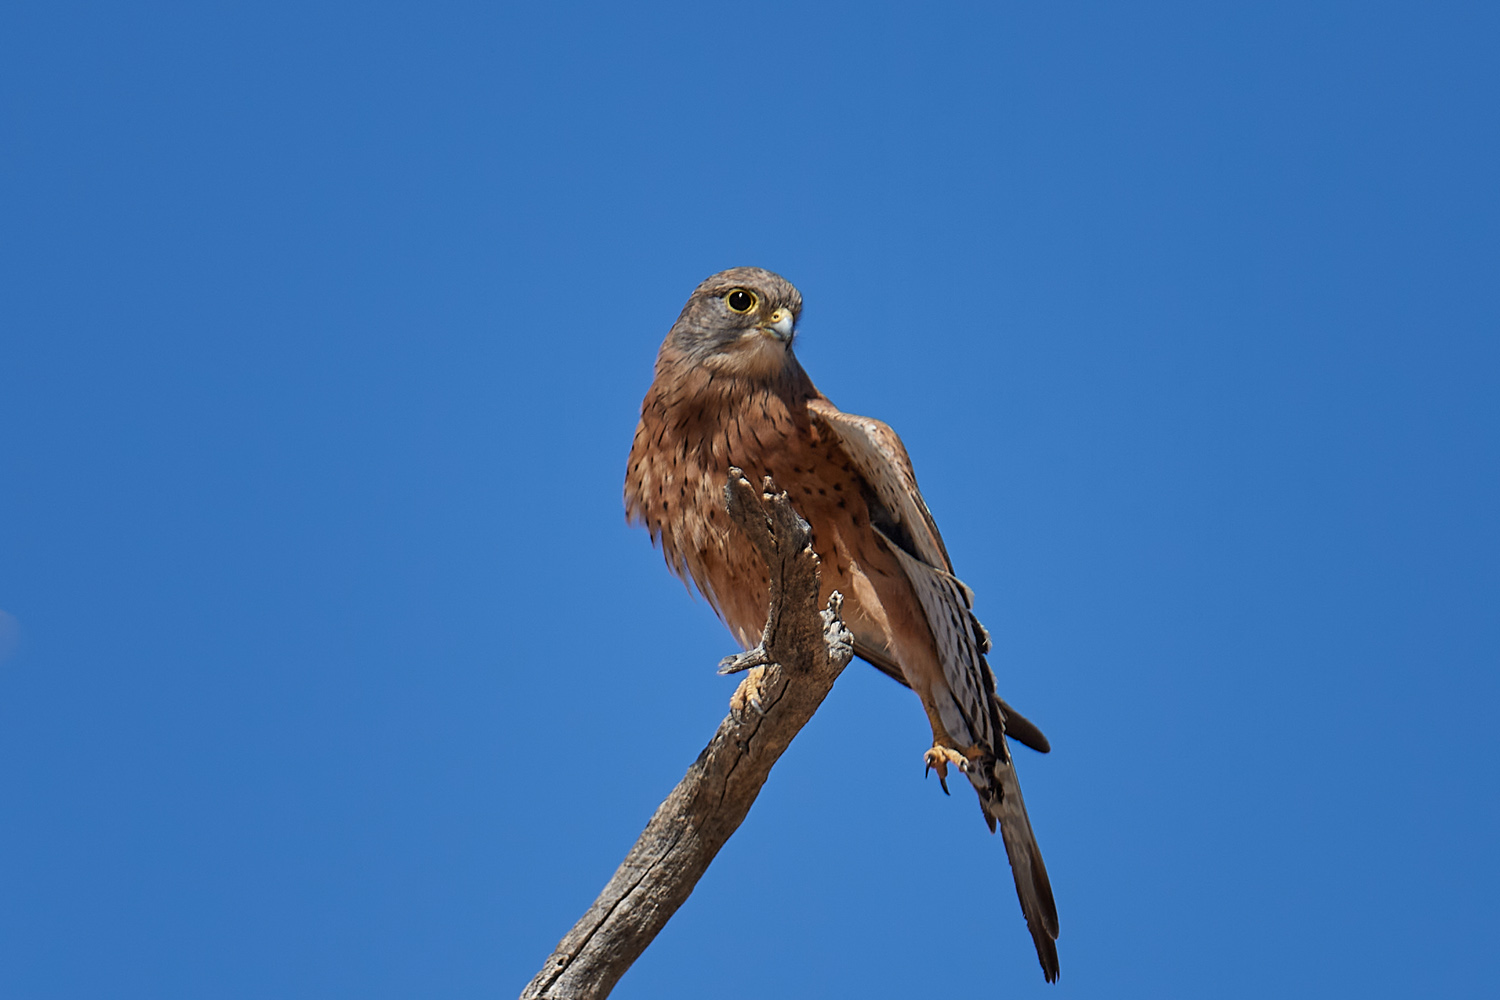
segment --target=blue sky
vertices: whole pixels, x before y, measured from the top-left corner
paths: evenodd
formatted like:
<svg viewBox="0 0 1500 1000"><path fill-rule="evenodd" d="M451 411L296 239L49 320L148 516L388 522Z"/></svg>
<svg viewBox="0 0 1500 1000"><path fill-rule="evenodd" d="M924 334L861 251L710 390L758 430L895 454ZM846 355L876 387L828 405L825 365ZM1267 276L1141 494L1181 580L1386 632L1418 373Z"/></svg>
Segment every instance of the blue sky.
<svg viewBox="0 0 1500 1000"><path fill-rule="evenodd" d="M921 777L926 725L915 698L865 667L851 666L691 899L616 990L616 997L1223 996L1491 996L1500 975L1496 713L1500 713L1500 183L1500 15L1480 3L897 5L9 4L0 15L0 908L0 965L12 997L482 997L515 995L603 883L723 715L733 683L713 673L731 638L622 517L623 463L658 343L696 282L722 267L751 263L783 272L805 295L798 356L832 400L897 428L995 645L1001 691L1045 728L1056 750L1019 761L1061 910L1061 984L1043 985L1004 865L972 802Z"/></svg>

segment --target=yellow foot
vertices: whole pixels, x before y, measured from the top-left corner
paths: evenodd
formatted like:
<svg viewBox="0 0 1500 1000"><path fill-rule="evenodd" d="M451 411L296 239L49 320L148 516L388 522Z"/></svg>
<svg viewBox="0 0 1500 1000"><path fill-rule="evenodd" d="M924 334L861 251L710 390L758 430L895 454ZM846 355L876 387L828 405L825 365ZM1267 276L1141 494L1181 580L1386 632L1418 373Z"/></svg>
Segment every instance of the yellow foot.
<svg viewBox="0 0 1500 1000"><path fill-rule="evenodd" d="M924 760L928 773L935 770L939 775L939 780L945 794L949 793L946 782L947 768L950 763L958 766L961 771L968 772L970 765L968 758L958 751L939 745L935 745L924 754Z"/></svg>
<svg viewBox="0 0 1500 1000"><path fill-rule="evenodd" d="M764 667L757 666L748 669L745 676L731 697L730 710L737 720L744 718L746 707L751 708L760 716L765 716L769 700L769 694L764 685L766 671Z"/></svg>

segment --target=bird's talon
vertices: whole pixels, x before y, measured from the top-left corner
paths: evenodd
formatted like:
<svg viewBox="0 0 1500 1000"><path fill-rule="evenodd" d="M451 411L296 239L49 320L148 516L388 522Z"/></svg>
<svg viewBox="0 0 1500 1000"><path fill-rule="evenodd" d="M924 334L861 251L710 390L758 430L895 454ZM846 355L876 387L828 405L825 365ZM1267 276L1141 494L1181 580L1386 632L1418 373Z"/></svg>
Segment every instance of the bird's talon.
<svg viewBox="0 0 1500 1000"><path fill-rule="evenodd" d="M737 722L743 722L746 716L746 709L752 709L759 716L764 717L768 711L765 685L766 667L757 666L750 669L731 697L730 702L730 709Z"/></svg>
<svg viewBox="0 0 1500 1000"><path fill-rule="evenodd" d="M966 773L970 770L970 763L967 757L951 748L935 745L924 754L924 761L928 772L934 771L938 772L940 784L945 794L951 794L946 783L948 765L953 764Z"/></svg>

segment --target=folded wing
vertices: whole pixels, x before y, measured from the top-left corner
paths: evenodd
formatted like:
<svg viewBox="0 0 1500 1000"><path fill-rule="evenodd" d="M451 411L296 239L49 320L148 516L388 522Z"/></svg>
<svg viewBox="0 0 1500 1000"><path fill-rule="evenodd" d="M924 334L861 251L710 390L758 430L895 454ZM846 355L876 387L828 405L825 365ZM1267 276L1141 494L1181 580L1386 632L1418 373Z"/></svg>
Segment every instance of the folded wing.
<svg viewBox="0 0 1500 1000"><path fill-rule="evenodd" d="M995 692L994 678L984 655L990 647L988 634L972 613L973 592L953 575L951 561L931 514L921 496L908 454L898 436L881 421L841 412L824 398L809 402L809 409L825 430L837 438L868 487L867 501L873 523L897 558L919 602L935 642L942 673L969 733L949 732L955 739L979 746L985 754L968 772L992 831L999 824L1022 909L1048 982L1058 976L1058 919L1050 883L1027 814L1009 748L1005 743L1007 711ZM889 652L863 644L855 651L900 680L899 665L892 663ZM1027 727L1044 749L1047 740L1028 723Z"/></svg>

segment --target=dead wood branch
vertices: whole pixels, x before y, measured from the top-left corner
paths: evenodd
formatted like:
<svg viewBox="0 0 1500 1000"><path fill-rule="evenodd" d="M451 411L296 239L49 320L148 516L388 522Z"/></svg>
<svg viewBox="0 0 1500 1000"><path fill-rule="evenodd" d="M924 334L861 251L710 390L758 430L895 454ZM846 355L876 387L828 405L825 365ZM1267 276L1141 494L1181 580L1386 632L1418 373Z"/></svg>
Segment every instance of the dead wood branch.
<svg viewBox="0 0 1500 1000"><path fill-rule="evenodd" d="M601 1000L608 993L688 897L720 849L743 821L778 758L815 712L852 656L852 639L838 616L841 598L835 593L825 611L818 611L819 562L810 545L810 529L768 478L759 490L734 468L725 491L728 512L766 559L770 578L769 613L760 647L722 662L722 672L750 671L732 697L730 713L674 791L662 802L632 849L592 906L568 933L521 995L522 1000Z"/></svg>

